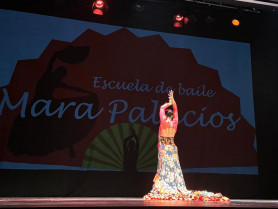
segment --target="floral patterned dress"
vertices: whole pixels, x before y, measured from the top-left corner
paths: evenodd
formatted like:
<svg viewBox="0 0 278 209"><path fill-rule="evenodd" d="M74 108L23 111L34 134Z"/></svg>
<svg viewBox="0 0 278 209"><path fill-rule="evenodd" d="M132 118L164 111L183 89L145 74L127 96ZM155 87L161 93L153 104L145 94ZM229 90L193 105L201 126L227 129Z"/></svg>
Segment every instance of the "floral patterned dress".
<svg viewBox="0 0 278 209"><path fill-rule="evenodd" d="M177 147L174 142L174 137L166 137L160 136L161 130L164 128L169 128L169 124L165 123L165 119L163 116L167 107L167 103L161 107L160 111L161 125L160 123L159 137L158 150L159 148L158 157L158 163L157 172L155 176L153 181L154 183L152 189L148 194L143 197L144 200L192 200L211 201L230 202L229 198L223 196L219 193L215 193L204 191L199 191L187 190L184 179L179 160ZM177 111L177 107L175 103L173 106L174 114L172 126L171 128L177 129L178 120Z"/></svg>

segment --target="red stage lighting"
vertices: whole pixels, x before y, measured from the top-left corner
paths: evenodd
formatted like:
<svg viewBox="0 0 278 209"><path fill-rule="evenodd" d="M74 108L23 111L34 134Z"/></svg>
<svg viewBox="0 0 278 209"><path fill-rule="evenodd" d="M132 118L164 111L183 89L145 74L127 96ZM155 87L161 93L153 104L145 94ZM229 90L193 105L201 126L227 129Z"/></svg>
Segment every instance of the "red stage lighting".
<svg viewBox="0 0 278 209"><path fill-rule="evenodd" d="M184 24L187 24L189 22L189 18L188 17L184 17Z"/></svg>
<svg viewBox="0 0 278 209"><path fill-rule="evenodd" d="M93 14L99 15L103 15L104 12L103 11L105 7L105 1L103 0L95 0L92 6Z"/></svg>
<svg viewBox="0 0 278 209"><path fill-rule="evenodd" d="M174 27L182 27L183 25L183 21L184 17L182 15L178 14L174 16Z"/></svg>
<svg viewBox="0 0 278 209"><path fill-rule="evenodd" d="M175 16L175 20L179 22L181 22L183 20L183 16L178 14L178 15Z"/></svg>
<svg viewBox="0 0 278 209"><path fill-rule="evenodd" d="M99 9L103 9L104 5L104 1L102 0L96 0L95 3L95 7Z"/></svg>
<svg viewBox="0 0 278 209"><path fill-rule="evenodd" d="M103 15L103 11L100 9L93 9L93 14L99 15Z"/></svg>

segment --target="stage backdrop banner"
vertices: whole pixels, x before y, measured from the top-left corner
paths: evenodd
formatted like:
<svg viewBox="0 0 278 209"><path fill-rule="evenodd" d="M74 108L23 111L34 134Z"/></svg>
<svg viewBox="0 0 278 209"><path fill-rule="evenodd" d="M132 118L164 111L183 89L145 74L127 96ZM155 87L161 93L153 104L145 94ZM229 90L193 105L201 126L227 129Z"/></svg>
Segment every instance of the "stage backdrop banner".
<svg viewBox="0 0 278 209"><path fill-rule="evenodd" d="M0 63L0 169L29 169L40 170L47 169L74 170L135 171L142 172L155 171L157 164L157 149L159 121L159 107L168 101L167 91L173 90L178 109L179 123L175 141L178 148L181 166L184 172L224 173L231 174L257 174L257 159L254 116L250 44L157 32L106 25L5 10L0 10L1 37L0 48L1 52Z"/></svg>

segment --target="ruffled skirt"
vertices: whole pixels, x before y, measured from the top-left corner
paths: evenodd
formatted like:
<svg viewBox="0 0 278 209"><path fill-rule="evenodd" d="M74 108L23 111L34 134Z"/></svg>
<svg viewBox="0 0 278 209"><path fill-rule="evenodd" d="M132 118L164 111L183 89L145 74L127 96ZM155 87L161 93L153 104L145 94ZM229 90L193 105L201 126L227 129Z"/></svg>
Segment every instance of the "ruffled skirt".
<svg viewBox="0 0 278 209"><path fill-rule="evenodd" d="M143 197L144 200L187 200L192 201L190 200L212 201L229 202L230 200L229 198L225 197L220 193L215 193L204 191L199 191L187 190L184 179L179 160L177 147L174 143L174 139L169 137L161 137L161 147L159 148L157 173L156 174L153 181L154 183L152 189L148 194Z"/></svg>

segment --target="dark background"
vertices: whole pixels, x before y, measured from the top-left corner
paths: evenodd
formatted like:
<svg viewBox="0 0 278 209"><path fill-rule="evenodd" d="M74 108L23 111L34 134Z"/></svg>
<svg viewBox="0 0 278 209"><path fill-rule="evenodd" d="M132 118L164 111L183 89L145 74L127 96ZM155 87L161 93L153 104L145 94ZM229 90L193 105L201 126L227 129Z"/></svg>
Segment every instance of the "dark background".
<svg viewBox="0 0 278 209"><path fill-rule="evenodd" d="M277 199L278 195L278 123L278 83L278 13L270 9L246 8L242 6L230 6L170 0L147 0L143 1L127 0L107 0L109 8L104 16L94 16L91 9L92 1L84 0L75 0L71 1L61 0L9 0L1 2L0 8L81 20L165 32L227 40L247 42L251 43L252 68L257 141L259 176L239 177L233 175L230 180L239 184L244 181L250 188L251 193L242 193L237 186L225 190L224 182L230 179L228 175L223 180L221 175L199 174L185 174L187 186L191 188L191 183L200 189L211 189L216 188L226 195L232 198L254 198ZM113 172L105 174L106 184L82 185L90 179L104 174L94 172L62 171L24 171L0 170L1 183L0 196L141 196L151 188L143 188L141 182L137 179L143 179L151 184L153 176L142 173L118 177ZM177 12L187 15L194 15L196 20L181 28L173 28L173 17ZM234 17L240 17L241 23L239 27L232 26L230 19ZM251 178L255 179L259 184L255 186L251 180L250 185L246 183ZM8 187L15 182L24 182L16 187ZM220 185L209 185L216 180ZM213 18L213 21L207 21L207 15ZM199 181L206 185L198 185ZM104 192L103 188L108 188ZM138 188L135 192L134 188Z"/></svg>

